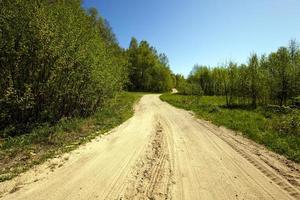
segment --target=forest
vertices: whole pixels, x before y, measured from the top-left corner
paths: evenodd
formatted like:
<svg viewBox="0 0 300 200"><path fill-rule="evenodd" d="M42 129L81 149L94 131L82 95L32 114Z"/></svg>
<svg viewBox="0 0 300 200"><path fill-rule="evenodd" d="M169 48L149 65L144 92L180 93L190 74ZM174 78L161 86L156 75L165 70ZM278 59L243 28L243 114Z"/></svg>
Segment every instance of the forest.
<svg viewBox="0 0 300 200"><path fill-rule="evenodd" d="M120 46L114 33L108 21L100 15L96 9L92 8L87 10L83 8L81 0L63 1L59 0L47 1L33 1L21 0L17 1L3 0L0 3L0 92L0 137L5 138L25 134L41 124L54 124L63 118L84 117L91 115L97 110L102 108L107 101L111 99L118 93L125 90L136 91L161 92L169 91L174 85L174 77L169 69L168 60L164 54L160 54L146 41L138 42L133 38L128 49L124 49Z"/></svg>
<svg viewBox="0 0 300 200"><path fill-rule="evenodd" d="M195 65L187 79L180 75L176 75L176 86L181 93L186 94L193 94L212 96L225 96L227 106L244 105L250 105L255 108L258 105L266 105L270 104L275 105L284 106L291 105L300 107L300 52L299 45L296 40L290 40L288 47L281 47L275 52L273 52L268 55L259 56L255 53L251 54L246 64L238 64L230 61L223 66L210 67L198 65Z"/></svg>

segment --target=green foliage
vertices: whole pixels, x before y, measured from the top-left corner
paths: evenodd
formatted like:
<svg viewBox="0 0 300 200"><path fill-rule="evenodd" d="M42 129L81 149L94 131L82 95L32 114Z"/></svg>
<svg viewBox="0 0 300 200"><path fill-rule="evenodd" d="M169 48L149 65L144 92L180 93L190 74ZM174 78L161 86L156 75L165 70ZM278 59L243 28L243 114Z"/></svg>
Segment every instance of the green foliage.
<svg viewBox="0 0 300 200"><path fill-rule="evenodd" d="M186 82L191 82L200 85L205 95L221 95L226 96L226 104L231 107L237 104L243 105L248 104L255 108L258 104L263 105L269 104L284 105L288 105L294 102L297 104L295 99L300 93L300 51L296 41L292 40L290 43L289 48L281 47L275 52L267 56L264 55L260 57L253 53L249 58L248 64L237 65L236 63L230 62L224 66L211 68L204 66L195 65Z"/></svg>
<svg viewBox="0 0 300 200"><path fill-rule="evenodd" d="M298 135L300 138L300 116L299 112L293 111L295 112L291 112L288 114L284 114L276 116L278 117L273 117L271 121L271 126L273 130L279 133L284 134L289 134Z"/></svg>
<svg viewBox="0 0 300 200"><path fill-rule="evenodd" d="M178 74L176 75L175 76L175 86L180 94L187 95L194 95L201 96L203 93L203 91L200 85L194 82L190 81L186 81L184 77L182 75Z"/></svg>
<svg viewBox="0 0 300 200"><path fill-rule="evenodd" d="M213 86L212 84L213 84L212 80L210 77L211 73L209 68L205 66L201 66L195 65L193 69L189 78L188 77L188 81L194 83L194 84L198 84L202 89L204 93L208 95L212 95L213 93L213 91L211 90Z"/></svg>
<svg viewBox="0 0 300 200"><path fill-rule="evenodd" d="M158 54L156 50L152 47L145 41L141 41L139 44L135 38L132 38L129 49L127 51L129 63L129 77L130 81L128 86L129 90L134 91L164 92L169 91L173 88L174 82L173 84L173 79L166 55L162 54Z"/></svg>
<svg viewBox="0 0 300 200"><path fill-rule="evenodd" d="M104 105L97 109L93 115L85 118L61 118L57 124L51 125L45 122L43 125L37 126L29 133L18 136L7 138L1 141L0 142L0 164L1 168L0 175L0 182L5 180L10 179L34 165L42 162L46 159L74 149L79 145L89 141L99 135L122 123L133 115L133 104L138 101L143 94L141 93L132 93L124 92L122 93L118 93L115 97L108 100L104 103ZM18 162L14 161L18 158Z"/></svg>
<svg viewBox="0 0 300 200"><path fill-rule="evenodd" d="M58 121L63 117L86 116L94 112L98 106L102 106L107 99L113 97L127 82L127 60L125 52L118 45L114 35L109 25L102 17L98 15L95 9L87 12L82 8L80 0L70 1L30 1L20 0L16 1L4 0L0 2L0 66L0 137L14 136L28 131L39 123L47 122L52 123Z"/></svg>
<svg viewBox="0 0 300 200"><path fill-rule="evenodd" d="M292 100L294 106L298 107L299 109L300 107L300 96L293 98L293 102Z"/></svg>
<svg viewBox="0 0 300 200"><path fill-rule="evenodd" d="M287 48L283 47L280 47L276 53L274 53L270 54L269 59L269 64L268 68L271 69L269 74L272 79L269 81L270 85L272 88L271 93L271 97L277 99L280 105L286 105L287 103L288 98L291 97L292 92L291 89L292 81L292 77L291 62L289 53Z"/></svg>
<svg viewBox="0 0 300 200"><path fill-rule="evenodd" d="M274 151L281 154L294 161L300 162L300 111L296 109L284 108L277 106L267 107L269 108L259 107L255 109L251 109L240 107L234 108L229 108L226 106L226 97L220 96L205 96L198 98L194 96L164 94L160 98L177 107L193 111L198 116L212 122L218 125L222 125L231 129L242 132L242 134L258 143L262 144Z"/></svg>

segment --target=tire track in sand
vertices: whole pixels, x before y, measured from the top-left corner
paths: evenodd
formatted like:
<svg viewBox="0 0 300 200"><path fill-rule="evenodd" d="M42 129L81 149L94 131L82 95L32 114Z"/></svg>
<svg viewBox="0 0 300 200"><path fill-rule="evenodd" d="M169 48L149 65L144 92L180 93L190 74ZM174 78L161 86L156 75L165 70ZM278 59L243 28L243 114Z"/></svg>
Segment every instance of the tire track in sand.
<svg viewBox="0 0 300 200"><path fill-rule="evenodd" d="M283 179L284 177L280 176L280 172L274 170L270 164L255 157L253 153L247 151L248 149L244 146L242 145L243 143L229 133L224 133L218 128L208 124L209 123L202 120L198 120L199 123L211 132L227 143L232 148L254 166L259 170L267 177L277 185L284 190L292 197L296 199L300 199L300 192L297 187L296 187L298 183L294 180L297 184L293 185L289 180Z"/></svg>
<svg viewBox="0 0 300 200"><path fill-rule="evenodd" d="M133 171L132 171L130 180L124 192L124 193L120 199L136 199L163 200L171 199L171 192L170 192L172 185L172 171L169 158L169 154L163 128L159 121L156 126L154 135L153 135L150 143L146 149L145 154L137 162Z"/></svg>

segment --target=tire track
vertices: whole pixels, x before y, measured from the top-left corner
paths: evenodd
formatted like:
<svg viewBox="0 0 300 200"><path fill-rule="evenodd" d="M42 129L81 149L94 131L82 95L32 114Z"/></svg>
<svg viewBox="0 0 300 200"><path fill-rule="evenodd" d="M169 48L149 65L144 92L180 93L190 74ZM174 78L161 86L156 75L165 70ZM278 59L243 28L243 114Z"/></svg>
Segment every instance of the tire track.
<svg viewBox="0 0 300 200"><path fill-rule="evenodd" d="M220 134L220 130L216 130L210 126L200 120L198 120L199 123L206 128L211 132L224 141L232 148L248 161L250 163L254 166L266 176L277 185L285 191L292 197L296 199L300 199L300 191L287 180L282 178L282 176L274 171L274 169L270 167L268 163L261 163L264 161L259 160L249 153L245 147L242 142L239 141L235 138L231 137L228 135L229 133Z"/></svg>
<svg viewBox="0 0 300 200"><path fill-rule="evenodd" d="M132 199L165 200L171 199L170 192L172 171L169 159L168 150L162 125L159 121L156 126L155 132L151 141L146 150L144 155L138 160L133 171L132 171L130 180L124 192L124 193L120 199Z"/></svg>

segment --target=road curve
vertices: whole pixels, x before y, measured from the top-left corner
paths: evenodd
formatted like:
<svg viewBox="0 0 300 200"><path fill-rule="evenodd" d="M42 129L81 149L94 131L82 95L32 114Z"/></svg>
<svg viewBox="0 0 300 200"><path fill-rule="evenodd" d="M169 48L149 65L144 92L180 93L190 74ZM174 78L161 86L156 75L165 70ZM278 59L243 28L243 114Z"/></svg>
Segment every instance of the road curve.
<svg viewBox="0 0 300 200"><path fill-rule="evenodd" d="M202 199L207 200L230 199L300 199L299 166L273 153L269 152L262 147L237 135L226 129L217 127L207 122L195 119L189 112L176 108L160 100L158 95L145 95L135 107L135 113L133 117L106 135L98 138L74 151L40 165L12 180L0 183L0 196L4 200L54 200L119 199L182 199L191 200Z"/></svg>

